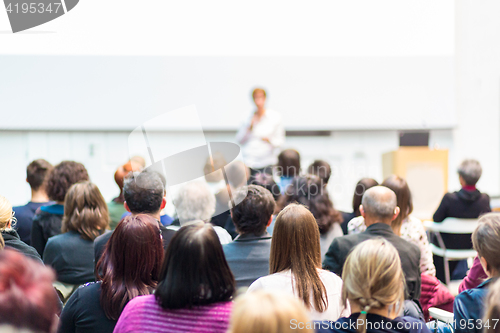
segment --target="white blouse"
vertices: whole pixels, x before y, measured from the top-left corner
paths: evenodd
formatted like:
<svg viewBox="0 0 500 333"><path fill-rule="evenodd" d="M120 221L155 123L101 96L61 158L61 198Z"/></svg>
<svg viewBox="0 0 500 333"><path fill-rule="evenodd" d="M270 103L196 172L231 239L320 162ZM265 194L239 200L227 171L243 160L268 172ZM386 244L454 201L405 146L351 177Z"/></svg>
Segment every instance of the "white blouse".
<svg viewBox="0 0 500 333"><path fill-rule="evenodd" d="M422 222L419 219L409 216L403 220L400 233L402 238L418 246L421 252L420 263L420 267L421 273L435 277L436 271L433 261L433 257L426 232ZM366 230L366 227L363 216L359 216L354 218L348 222L348 234L354 234L362 232Z"/></svg>
<svg viewBox="0 0 500 333"><path fill-rule="evenodd" d="M236 141L241 145L244 162L249 167L257 169L276 164L279 147L284 144L285 138L285 131L282 123L282 119L279 113L269 109L266 109L265 113L257 123L253 127L252 131L248 133L248 128L252 120L254 113L243 123L236 135ZM269 138L269 143L262 140L264 138Z"/></svg>
<svg viewBox="0 0 500 333"><path fill-rule="evenodd" d="M325 287L328 302L327 309L323 312L319 312L314 309L310 309L310 319L316 321L329 320L334 321L342 317L348 317L350 314L350 306L344 307L342 303L342 279L335 274L326 270L318 269L319 276ZM290 295L297 296L294 291L294 278L290 270L281 272L262 277L258 279L250 285L247 292L263 289L265 290L282 292Z"/></svg>

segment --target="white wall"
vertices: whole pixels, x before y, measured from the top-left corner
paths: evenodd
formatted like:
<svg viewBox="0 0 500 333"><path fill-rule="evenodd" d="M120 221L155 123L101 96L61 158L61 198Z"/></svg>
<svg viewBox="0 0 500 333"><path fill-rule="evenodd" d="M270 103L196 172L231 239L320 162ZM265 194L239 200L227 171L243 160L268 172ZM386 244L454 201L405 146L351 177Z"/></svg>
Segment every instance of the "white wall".
<svg viewBox="0 0 500 333"><path fill-rule="evenodd" d="M19 205L29 200L30 191L25 179L25 167L32 159L43 158L54 164L68 158L84 163L88 170L92 181L98 185L107 201L117 195L117 188L113 176L116 168L128 159L128 132L93 132L7 131L0 134L0 150L8 153L8 162L0 164L0 187L0 193L10 199L14 205ZM284 148L295 148L301 153L303 170L315 159L325 159L332 165L333 173L330 184L330 191L335 204L339 209L350 211L352 196L356 182L363 177L372 177L382 182L382 153L398 149L398 131L339 131L327 136L288 136ZM450 163L454 165L453 156L455 156L451 130L431 131L431 146L438 146L443 149L450 149ZM206 134L207 141L234 141L234 132L211 132ZM192 139L191 133L164 133L165 140L172 142L181 140L186 141Z"/></svg>

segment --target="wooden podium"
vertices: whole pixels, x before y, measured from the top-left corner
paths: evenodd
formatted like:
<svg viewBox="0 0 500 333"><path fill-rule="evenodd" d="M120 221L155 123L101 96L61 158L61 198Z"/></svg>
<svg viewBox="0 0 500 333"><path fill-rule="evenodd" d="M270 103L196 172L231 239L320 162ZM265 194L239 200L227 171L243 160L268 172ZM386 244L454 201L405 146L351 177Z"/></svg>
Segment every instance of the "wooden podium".
<svg viewBox="0 0 500 333"><path fill-rule="evenodd" d="M423 220L432 219L433 214L439 205L443 196L448 191L448 150L432 150L427 147L400 147L399 150L383 154L383 178L385 179L392 174L395 174L406 179L412 193L413 205L413 211L412 215Z"/></svg>

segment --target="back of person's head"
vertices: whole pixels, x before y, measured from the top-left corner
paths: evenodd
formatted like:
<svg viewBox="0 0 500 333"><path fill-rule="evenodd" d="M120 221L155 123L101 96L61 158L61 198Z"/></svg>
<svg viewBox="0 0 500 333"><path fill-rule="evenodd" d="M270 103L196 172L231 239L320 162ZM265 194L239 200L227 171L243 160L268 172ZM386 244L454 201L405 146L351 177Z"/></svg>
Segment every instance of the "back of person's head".
<svg viewBox="0 0 500 333"><path fill-rule="evenodd" d="M487 299L486 298L485 316L482 323L490 323L490 325L484 325L484 333L500 333L500 325L494 325L495 321L497 324L500 317L500 279L491 284L489 288Z"/></svg>
<svg viewBox="0 0 500 333"><path fill-rule="evenodd" d="M391 224L392 228L396 234L400 234L400 229L403 221L412 213L413 209L412 197L410 189L405 179L396 175L392 175L385 179L381 185L386 187L392 190L396 194L397 200L397 205L400 209L400 212L397 217L393 220Z"/></svg>
<svg viewBox="0 0 500 333"><path fill-rule="evenodd" d="M388 223L392 222L393 215L400 211L397 207L397 198L395 193L390 189L384 186L375 186L367 190L366 190L362 198L362 207L365 214L365 220L368 218L375 219L379 222Z"/></svg>
<svg viewBox="0 0 500 333"><path fill-rule="evenodd" d="M205 181L214 183L222 181L224 179L223 175L222 170L227 164L226 160L223 154L218 152L212 154L212 156L208 158L204 167Z"/></svg>
<svg viewBox="0 0 500 333"><path fill-rule="evenodd" d="M128 162L120 166L116 171L114 175L114 178L116 183L122 192L124 184L124 179L132 172L137 172L141 171L142 168L140 164L134 161L130 160Z"/></svg>
<svg viewBox="0 0 500 333"><path fill-rule="evenodd" d="M472 235L472 241L474 249L477 251L479 257L484 259L487 265L487 269L491 274L496 276L500 274L500 213L489 213L480 217L478 225Z"/></svg>
<svg viewBox="0 0 500 333"><path fill-rule="evenodd" d="M327 233L335 222L341 223L343 220L342 215L335 209L326 189L323 185L321 179L317 176L311 175L302 176L296 177L288 187L285 192L280 198L278 202L279 208L282 208L291 203L298 203L307 206L308 208L315 218L321 234Z"/></svg>
<svg viewBox="0 0 500 333"><path fill-rule="evenodd" d="M404 277L401 265L399 254L395 247L388 241L382 238L378 238L365 241L356 246L348 256L344 264L342 276L343 283L342 296L345 305L349 301L351 305L355 304L361 309L362 313L358 319L365 321L367 312L387 307L393 311L390 315L394 317L399 313L404 301ZM364 324L360 332L366 332L366 327Z"/></svg>
<svg viewBox="0 0 500 333"><path fill-rule="evenodd" d="M13 210L12 205L9 200L5 197L0 195L0 231L6 230L6 229L10 228L15 221L15 217L13 215Z"/></svg>
<svg viewBox="0 0 500 333"><path fill-rule="evenodd" d="M236 206L231 208L231 216L238 233L243 234L253 234L257 236L260 236L265 233L269 221L272 216L275 209L275 202L270 192L266 189L257 185L249 185L238 190L234 195L236 202L240 202Z"/></svg>
<svg viewBox="0 0 500 333"><path fill-rule="evenodd" d="M482 174L482 168L480 164L477 160L471 159L466 159L459 166L457 171L459 175L464 181L466 185L472 186L476 184L480 178Z"/></svg>
<svg viewBox="0 0 500 333"><path fill-rule="evenodd" d="M247 185L248 180L250 176L249 168L241 161L237 160L230 163L224 168L225 170L228 181L232 188L236 189L242 186Z"/></svg>
<svg viewBox="0 0 500 333"><path fill-rule="evenodd" d="M286 149L282 150L278 156L277 171L278 175L288 177L294 177L299 175L301 167L300 160L300 156L299 152L293 149Z"/></svg>
<svg viewBox="0 0 500 333"><path fill-rule="evenodd" d="M180 228L175 234L169 243L159 277L159 282L155 294L157 300L164 309L173 309L188 308L199 305L205 305L220 302L230 301L235 291L235 279L228 265L218 237L212 226L201 221Z"/></svg>
<svg viewBox="0 0 500 333"><path fill-rule="evenodd" d="M50 163L43 159L38 159L31 162L27 167L27 180L32 190L36 191L40 189L44 185L46 178L50 172L53 167Z"/></svg>
<svg viewBox="0 0 500 333"><path fill-rule="evenodd" d="M312 174L318 176L321 180L323 185L329 184L328 183L332 173L331 167L329 163L323 160L315 160L308 168L307 172L308 174Z"/></svg>
<svg viewBox="0 0 500 333"><path fill-rule="evenodd" d="M321 268L320 236L317 224L315 219L311 212L304 206L297 204L288 204L278 215L275 222L271 246L270 259L270 274L284 271L290 269L295 278L296 283L295 285L299 297L308 308L313 308L322 313L327 307L327 302L326 290L319 276L317 268ZM311 304L311 293L313 299Z"/></svg>
<svg viewBox="0 0 500 333"><path fill-rule="evenodd" d="M89 180L89 176L85 167L82 163L71 161L62 161L51 170L48 176L46 191L50 199L59 202L63 202L67 191L75 183Z"/></svg>
<svg viewBox="0 0 500 333"><path fill-rule="evenodd" d="M52 285L55 279L55 275L52 270L14 250L8 249L0 251L0 322L3 324L9 324L18 328L25 328L30 329L36 332L54 332L57 327L57 319L56 315L59 310L59 302L58 297Z"/></svg>
<svg viewBox="0 0 500 333"><path fill-rule="evenodd" d="M196 220L200 220L208 222L211 218L215 211L216 201L214 194L210 190L206 183L202 181L191 181L181 186L174 199L173 200L180 223L182 224Z"/></svg>
<svg viewBox="0 0 500 333"><path fill-rule="evenodd" d="M268 190L272 195L276 203L281 195L280 189L278 185L274 180L272 176L266 173L260 172L259 172L254 175L250 177L249 182L250 185L256 185L261 186Z"/></svg>
<svg viewBox="0 0 500 333"><path fill-rule="evenodd" d="M123 192L124 190L124 199L131 213L136 214L142 213L149 214L154 214L160 211L165 193L165 185L159 173L146 169L140 173L132 174L125 178Z"/></svg>
<svg viewBox="0 0 500 333"><path fill-rule="evenodd" d="M117 226L107 244L104 252L96 267L96 272L103 272L97 275L97 279L102 281L100 301L106 315L110 319L117 320L127 302L137 296L150 294L156 288L164 253L162 245L161 234L158 223L153 217L144 214L126 216Z"/></svg>
<svg viewBox="0 0 500 333"><path fill-rule="evenodd" d="M109 224L109 214L107 205L98 187L94 184L88 181L84 181L71 186L67 192L64 204L64 215L62 221L62 233L73 231L79 233L83 239L92 240L103 233Z"/></svg>
<svg viewBox="0 0 500 333"><path fill-rule="evenodd" d="M354 194L353 199L353 211L355 215L356 216L360 216L359 206L361 205L363 195L364 195L365 191L372 187L379 185L377 181L371 178L362 178L356 185Z"/></svg>
<svg viewBox="0 0 500 333"><path fill-rule="evenodd" d="M298 331L305 332L315 332L306 326L310 319L308 312L301 302L291 295L275 293L263 290L257 290L238 297L235 302L232 312L228 333L246 333L263 332L290 333Z"/></svg>

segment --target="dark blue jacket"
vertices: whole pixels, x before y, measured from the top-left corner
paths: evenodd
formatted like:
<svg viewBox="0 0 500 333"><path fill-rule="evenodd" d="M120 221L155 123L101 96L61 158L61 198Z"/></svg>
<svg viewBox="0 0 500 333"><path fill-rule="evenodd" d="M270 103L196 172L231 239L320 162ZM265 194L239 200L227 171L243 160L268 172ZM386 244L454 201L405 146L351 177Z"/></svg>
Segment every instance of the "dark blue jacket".
<svg viewBox="0 0 500 333"><path fill-rule="evenodd" d="M485 303L489 286L494 279L488 279L475 288L463 291L455 299L453 308L455 324L455 332L482 332L482 324L478 321L483 319Z"/></svg>

